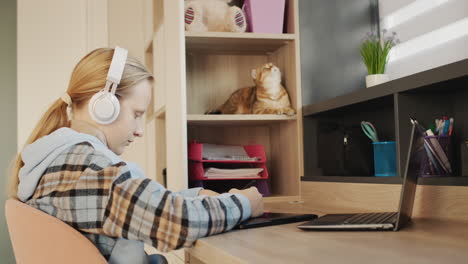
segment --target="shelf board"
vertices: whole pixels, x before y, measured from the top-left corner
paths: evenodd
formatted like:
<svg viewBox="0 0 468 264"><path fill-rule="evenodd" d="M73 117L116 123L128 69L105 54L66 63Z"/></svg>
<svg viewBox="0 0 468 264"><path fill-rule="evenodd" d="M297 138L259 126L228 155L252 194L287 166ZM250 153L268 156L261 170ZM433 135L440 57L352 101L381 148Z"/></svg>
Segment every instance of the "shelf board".
<svg viewBox="0 0 468 264"><path fill-rule="evenodd" d="M401 184L402 182L400 176L385 177L363 176L302 176L301 181L331 182L354 183L365 183L388 184ZM428 177L424 178L422 177L418 178L418 185L431 185L454 186L468 186L468 177L455 176L453 177Z"/></svg>
<svg viewBox="0 0 468 264"><path fill-rule="evenodd" d="M166 106L164 105L163 105L159 107L159 108L152 112L153 111L148 111L146 115L146 120L149 121L156 119L165 119L166 110Z"/></svg>
<svg viewBox="0 0 468 264"><path fill-rule="evenodd" d="M191 161L205 163L211 163L236 164L240 163L247 164L258 164L265 163L265 160L196 160L188 159Z"/></svg>
<svg viewBox="0 0 468 264"><path fill-rule="evenodd" d="M295 121L297 118L296 114L292 116L280 115L198 115L191 114L187 115L187 124L196 125L258 125L269 124L277 122Z"/></svg>
<svg viewBox="0 0 468 264"><path fill-rule="evenodd" d="M446 91L448 85L433 85L449 81L452 83L448 86L454 86L452 81L456 81L459 85L453 89L464 89L466 81L468 78L468 59L463 60L418 73L408 76L390 81L370 88L363 88L356 91L339 96L326 100L308 105L303 106L303 116L309 116L351 105L360 103L382 97L389 96L395 93L407 92L442 91Z"/></svg>
<svg viewBox="0 0 468 264"><path fill-rule="evenodd" d="M222 52L262 52L262 53L275 51L281 47L296 39L296 34L277 34L255 33L243 33L221 32L186 32L186 49L189 51L208 51L212 53L217 51Z"/></svg>
<svg viewBox="0 0 468 264"><path fill-rule="evenodd" d="M153 49L153 39L149 39L145 44L144 48L145 46L145 52L148 53L152 53Z"/></svg>
<svg viewBox="0 0 468 264"><path fill-rule="evenodd" d="M166 106L164 105L162 106L154 112L155 119L156 118L161 119L165 119L166 110Z"/></svg>
<svg viewBox="0 0 468 264"><path fill-rule="evenodd" d="M357 183L368 183L389 184L401 184L401 178L398 176L381 177L367 176L303 176L300 181L307 181L330 182L334 182Z"/></svg>
<svg viewBox="0 0 468 264"><path fill-rule="evenodd" d="M226 180L260 180L267 179L269 178L255 177L234 177L230 178L226 177L222 177L220 178L205 178L201 180L196 179L198 180L197 181L213 181Z"/></svg>
<svg viewBox="0 0 468 264"><path fill-rule="evenodd" d="M423 177L418 178L418 184L421 185L433 185L454 186L468 186L468 177L458 176L454 176L450 177L427 177L423 178Z"/></svg>

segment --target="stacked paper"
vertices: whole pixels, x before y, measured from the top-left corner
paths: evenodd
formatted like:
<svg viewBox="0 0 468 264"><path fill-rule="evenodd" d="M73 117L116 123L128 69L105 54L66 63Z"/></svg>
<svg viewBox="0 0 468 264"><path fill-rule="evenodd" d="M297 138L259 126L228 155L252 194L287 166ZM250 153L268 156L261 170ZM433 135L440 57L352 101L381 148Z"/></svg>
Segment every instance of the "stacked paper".
<svg viewBox="0 0 468 264"><path fill-rule="evenodd" d="M204 176L210 178L257 178L259 177L259 173L263 171L263 168L248 168L230 169L208 168L205 171Z"/></svg>
<svg viewBox="0 0 468 264"><path fill-rule="evenodd" d="M232 160L255 161L260 159L253 157L249 157L242 146L232 145L227 145L207 144L203 144L203 160Z"/></svg>

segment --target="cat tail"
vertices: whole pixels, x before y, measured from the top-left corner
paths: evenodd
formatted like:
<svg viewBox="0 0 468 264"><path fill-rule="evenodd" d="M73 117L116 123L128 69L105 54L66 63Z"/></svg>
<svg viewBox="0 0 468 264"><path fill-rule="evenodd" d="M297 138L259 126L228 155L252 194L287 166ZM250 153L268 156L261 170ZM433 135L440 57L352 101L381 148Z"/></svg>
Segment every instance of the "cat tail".
<svg viewBox="0 0 468 264"><path fill-rule="evenodd" d="M222 113L220 109L216 108L216 109L209 110L204 113L206 114L220 114Z"/></svg>

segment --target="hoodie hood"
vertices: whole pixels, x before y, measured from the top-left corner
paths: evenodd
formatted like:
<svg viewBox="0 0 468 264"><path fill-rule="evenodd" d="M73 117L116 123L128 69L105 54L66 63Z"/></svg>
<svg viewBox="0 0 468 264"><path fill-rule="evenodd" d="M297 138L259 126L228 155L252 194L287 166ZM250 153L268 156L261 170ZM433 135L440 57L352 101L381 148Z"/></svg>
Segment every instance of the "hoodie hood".
<svg viewBox="0 0 468 264"><path fill-rule="evenodd" d="M110 159L113 164L123 160L113 152L102 142L94 136L78 132L69 128L65 127L57 130L52 133L37 140L31 144L26 146L22 152L21 155L24 165L19 172L18 198L25 203L33 194L40 179L46 170L63 151L76 144L83 142L88 142L97 150L101 152Z"/></svg>

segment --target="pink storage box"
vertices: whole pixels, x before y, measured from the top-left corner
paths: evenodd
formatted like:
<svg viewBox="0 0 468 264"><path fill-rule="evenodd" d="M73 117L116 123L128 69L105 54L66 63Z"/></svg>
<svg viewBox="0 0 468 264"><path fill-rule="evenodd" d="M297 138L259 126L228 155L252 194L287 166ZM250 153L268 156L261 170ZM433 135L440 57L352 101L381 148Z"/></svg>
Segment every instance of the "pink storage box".
<svg viewBox="0 0 468 264"><path fill-rule="evenodd" d="M218 179L209 179L204 176L204 164L227 163L235 164L239 168L263 168L263 171L259 175L258 179L267 179L269 178L266 165L266 156L263 145L248 145L242 146L249 157L257 157L261 159L254 161L232 160L203 160L202 156L203 154L203 143L189 143L188 146L189 172L189 176L190 180L220 180ZM234 179L238 179L236 178L223 178L223 180ZM238 178L241 179L250 179L248 178Z"/></svg>
<svg viewBox="0 0 468 264"><path fill-rule="evenodd" d="M245 0L243 8L247 18L247 31L257 33L274 33L279 34L283 33L283 27L285 8L285 0Z"/></svg>
<svg viewBox="0 0 468 264"><path fill-rule="evenodd" d="M243 145L245 151L249 157L257 157L261 159L255 161L235 160L203 160L203 144L194 142L188 144L188 158L189 162L188 167L190 183L190 187L204 187L204 181L213 180L219 181L222 180L243 180L248 181L255 179L255 185L263 196L268 196L270 193L267 181L269 177L266 165L266 154L262 145ZM204 176L205 164L215 164L218 163L222 163L234 165L233 167L242 168L263 168L263 170L256 178L223 178L221 179L217 178L211 179Z"/></svg>

